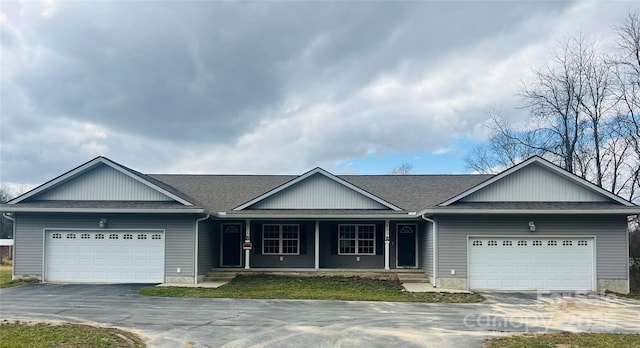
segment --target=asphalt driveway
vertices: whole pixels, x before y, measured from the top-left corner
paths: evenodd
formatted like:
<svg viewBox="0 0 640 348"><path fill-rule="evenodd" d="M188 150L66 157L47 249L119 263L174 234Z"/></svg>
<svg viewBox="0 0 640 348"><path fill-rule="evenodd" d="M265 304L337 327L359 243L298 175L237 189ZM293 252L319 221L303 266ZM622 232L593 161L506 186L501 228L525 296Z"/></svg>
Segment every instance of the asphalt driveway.
<svg viewBox="0 0 640 348"><path fill-rule="evenodd" d="M33 284L0 290L0 320L12 320L65 321L117 327L135 332L147 339L150 347L360 347L480 347L485 339L515 332L551 331L640 332L640 302L594 295L556 294L486 294L488 302L480 304L431 304L368 302L275 300L164 298L138 296L137 290L147 285L86 285L64 284Z"/></svg>

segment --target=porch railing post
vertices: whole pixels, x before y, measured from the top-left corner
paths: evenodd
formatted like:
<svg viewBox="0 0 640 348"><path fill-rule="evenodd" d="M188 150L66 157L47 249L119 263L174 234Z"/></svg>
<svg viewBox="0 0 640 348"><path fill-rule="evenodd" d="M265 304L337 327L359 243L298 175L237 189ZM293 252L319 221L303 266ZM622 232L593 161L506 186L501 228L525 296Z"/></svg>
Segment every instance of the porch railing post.
<svg viewBox="0 0 640 348"><path fill-rule="evenodd" d="M245 237L245 241L246 243L250 243L250 220L246 220ZM244 268L246 269L250 269L250 251L249 249L245 249L245 264Z"/></svg>
<svg viewBox="0 0 640 348"><path fill-rule="evenodd" d="M315 268L317 271L320 267L320 239L319 235L320 235L319 221L317 219L315 222L315 241L314 245L315 255Z"/></svg>
<svg viewBox="0 0 640 348"><path fill-rule="evenodd" d="M390 257L389 253L390 249L390 233L389 220L385 220L385 237L384 241L385 245L384 252L385 268L384 266L385 271L390 269L389 262Z"/></svg>

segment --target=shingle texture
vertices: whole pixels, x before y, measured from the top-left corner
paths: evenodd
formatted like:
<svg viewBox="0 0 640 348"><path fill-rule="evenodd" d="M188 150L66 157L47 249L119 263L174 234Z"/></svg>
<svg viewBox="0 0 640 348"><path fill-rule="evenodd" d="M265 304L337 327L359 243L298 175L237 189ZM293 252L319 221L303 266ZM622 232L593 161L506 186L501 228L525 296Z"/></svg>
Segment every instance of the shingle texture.
<svg viewBox="0 0 640 348"><path fill-rule="evenodd" d="M491 175L371 175L355 176L351 175L338 177L380 198L399 207L405 211L415 211L434 206L492 177ZM177 175L155 174L150 176L171 186L190 197L193 202L212 212L229 211L296 178L296 176L248 175Z"/></svg>

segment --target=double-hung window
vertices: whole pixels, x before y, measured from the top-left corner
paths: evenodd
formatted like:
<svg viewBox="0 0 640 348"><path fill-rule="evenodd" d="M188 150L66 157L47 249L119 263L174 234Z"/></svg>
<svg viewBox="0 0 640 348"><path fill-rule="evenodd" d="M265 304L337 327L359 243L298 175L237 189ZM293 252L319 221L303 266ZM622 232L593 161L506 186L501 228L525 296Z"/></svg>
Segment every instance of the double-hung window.
<svg viewBox="0 0 640 348"><path fill-rule="evenodd" d="M375 225L371 224L362 225L354 224L338 225L338 242L339 248L338 253L342 255L375 255Z"/></svg>
<svg viewBox="0 0 640 348"><path fill-rule="evenodd" d="M262 226L263 231L262 240L262 253L265 255L279 255L286 254L295 255L299 254L299 225L289 224L266 224Z"/></svg>

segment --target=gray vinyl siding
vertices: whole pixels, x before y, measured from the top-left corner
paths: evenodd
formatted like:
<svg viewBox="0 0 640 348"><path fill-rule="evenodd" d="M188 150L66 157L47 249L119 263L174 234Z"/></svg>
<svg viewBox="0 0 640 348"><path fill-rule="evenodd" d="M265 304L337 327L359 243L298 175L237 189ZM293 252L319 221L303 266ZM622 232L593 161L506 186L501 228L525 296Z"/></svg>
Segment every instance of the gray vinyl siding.
<svg viewBox="0 0 640 348"><path fill-rule="evenodd" d="M206 275L215 265L216 258L219 258L219 244L214 242L216 234L215 231L215 224L210 220L207 220L199 222L198 251L198 275Z"/></svg>
<svg viewBox="0 0 640 348"><path fill-rule="evenodd" d="M389 208L321 174L316 174L250 206L249 209L387 209Z"/></svg>
<svg viewBox="0 0 640 348"><path fill-rule="evenodd" d="M16 275L22 275L41 276L43 264L43 230L49 228L69 228L80 229L84 228L94 230L98 228L98 221L102 218L106 218L108 227L102 230L117 229L165 229L165 276L193 276L194 268L194 225L195 216L189 216L138 214L39 214L17 213L15 237L16 251L14 266ZM177 268L181 268L181 273L176 272Z"/></svg>
<svg viewBox="0 0 640 348"><path fill-rule="evenodd" d="M433 275L433 230L431 222L421 226L420 229L422 232L422 236L424 236L420 241L420 245L419 262L420 268L425 269L425 274L429 275Z"/></svg>
<svg viewBox="0 0 640 348"><path fill-rule="evenodd" d="M628 265L626 245L627 225L627 220L625 216L516 216L503 217L493 216L480 217L458 216L448 216L438 218L438 276L445 277L467 278L467 235L500 236L524 236L528 237L543 236L595 236L597 269L597 279L627 279L627 271ZM531 234L528 227L528 221L535 221L536 231ZM453 268L457 271L454 277L450 273Z"/></svg>
<svg viewBox="0 0 640 348"><path fill-rule="evenodd" d="M144 201L166 201L172 199L165 195L125 174L108 166L103 164L92 169L87 172L80 175L67 182L48 191L42 193L33 198L36 200L121 200Z"/></svg>
<svg viewBox="0 0 640 348"><path fill-rule="evenodd" d="M591 202L606 201L609 199L602 195L571 181L567 178L551 171L548 169L536 164L532 164L515 172L472 194L462 199L461 201L468 202L498 202L521 201L537 201L558 202L562 201L569 202Z"/></svg>

